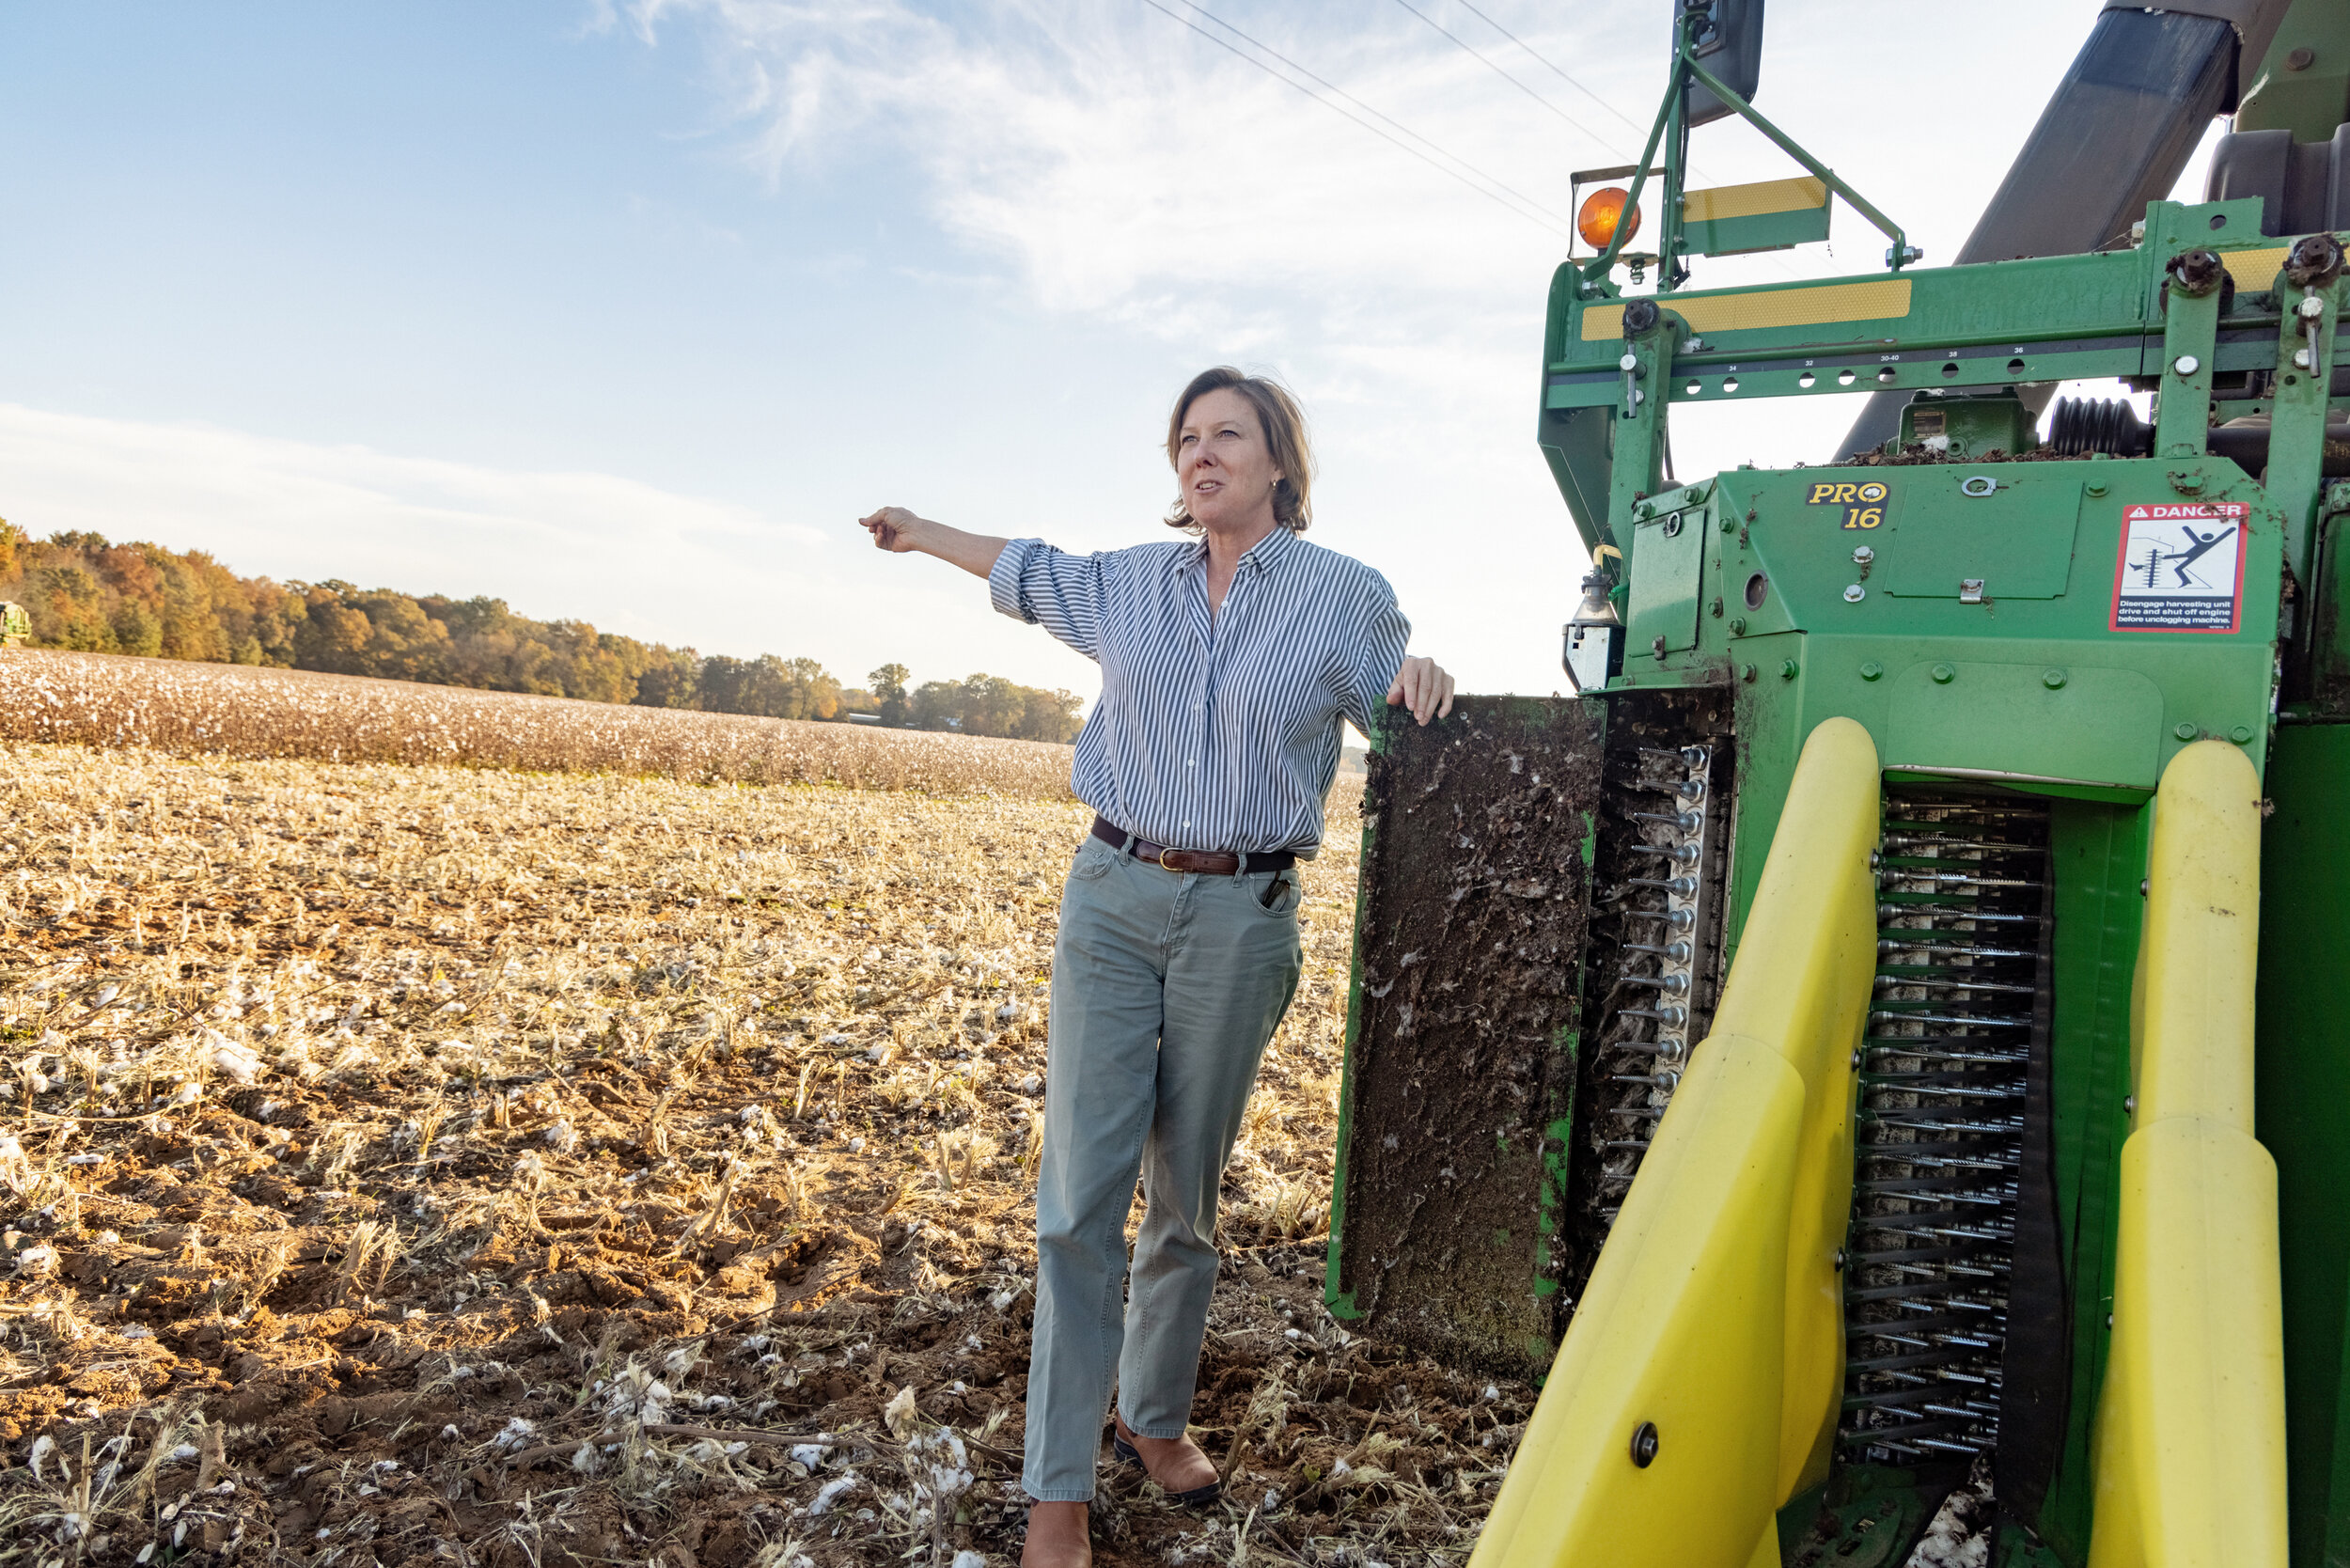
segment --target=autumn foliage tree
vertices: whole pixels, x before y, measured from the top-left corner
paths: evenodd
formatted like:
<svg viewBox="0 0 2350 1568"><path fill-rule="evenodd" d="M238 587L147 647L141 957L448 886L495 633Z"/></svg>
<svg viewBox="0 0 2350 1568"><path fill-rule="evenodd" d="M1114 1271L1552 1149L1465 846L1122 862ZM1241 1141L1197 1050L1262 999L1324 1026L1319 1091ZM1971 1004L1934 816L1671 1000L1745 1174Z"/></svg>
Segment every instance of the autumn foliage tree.
<svg viewBox="0 0 2350 1568"><path fill-rule="evenodd" d="M905 726L910 719L906 684L911 672L903 664L890 663L877 668L868 675L869 689L876 701L879 720L885 725L894 728Z"/></svg>
<svg viewBox="0 0 2350 1568"><path fill-rule="evenodd" d="M420 597L334 580L303 584L241 577L203 552L174 552L150 543L113 543L92 532L62 532L38 541L0 521L0 599L23 604L32 622L31 647L292 668L609 702L813 720L845 717L843 684L814 659L768 654L745 661L603 633L584 620L532 620L495 598ZM962 682L932 682L908 697L906 666L892 664L869 676L883 723L1065 742L1076 734L1081 699L1069 692L1045 692L980 674Z"/></svg>
<svg viewBox="0 0 2350 1568"><path fill-rule="evenodd" d="M1082 723L1077 713L1082 700L1073 693L1026 687L995 676L976 673L963 682L928 682L914 692L908 701L911 722L917 728L932 729L951 729L969 734L1067 742L1073 740Z"/></svg>

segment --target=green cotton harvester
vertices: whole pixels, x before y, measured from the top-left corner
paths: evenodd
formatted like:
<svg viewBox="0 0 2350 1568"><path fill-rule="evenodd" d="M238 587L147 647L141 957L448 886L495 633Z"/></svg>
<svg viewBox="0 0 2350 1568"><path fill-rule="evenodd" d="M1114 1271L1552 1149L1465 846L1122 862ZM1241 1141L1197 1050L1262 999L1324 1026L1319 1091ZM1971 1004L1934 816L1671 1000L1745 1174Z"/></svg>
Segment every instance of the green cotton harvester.
<svg viewBox="0 0 2350 1568"><path fill-rule="evenodd" d="M1475 1552L1476 1568L1903 1564L1941 1510L1994 1568L2350 1562L2350 1015L2328 988L2350 972L2350 382L2340 344L2350 198L2350 0L2212 0L2106 8L1955 264L1929 268L1900 227L1756 112L1762 0L1680 0L1666 97L1639 164L1580 177L1585 255L1557 270L1543 340L1538 440L1594 564L1565 635L1574 698L1473 700L1443 725L1394 728L1374 745L1327 1296L1340 1319L1449 1361L1540 1376L1543 1393ZM1859 418L1834 455L1694 477L1672 472L1668 425L1679 406L1855 395ZM1821 241L1836 202L1885 234L1882 272L1748 287L1689 287L1703 258ZM1790 155L1788 179L1687 190L1691 130L1735 115ZM2201 202L2166 199L2216 116L2229 114ZM2106 382L2111 396L2051 401L2073 381Z"/></svg>

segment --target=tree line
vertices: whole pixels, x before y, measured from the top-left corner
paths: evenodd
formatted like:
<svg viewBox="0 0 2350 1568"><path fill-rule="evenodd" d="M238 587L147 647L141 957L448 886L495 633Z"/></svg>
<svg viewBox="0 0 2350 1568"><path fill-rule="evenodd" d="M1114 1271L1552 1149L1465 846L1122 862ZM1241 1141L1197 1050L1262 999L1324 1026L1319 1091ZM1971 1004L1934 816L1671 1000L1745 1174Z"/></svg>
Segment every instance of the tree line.
<svg viewBox="0 0 2350 1568"><path fill-rule="evenodd" d="M1079 729L1081 698L1067 691L1026 687L985 673L908 688L909 670L895 663L871 672L864 687L848 687L814 659L766 654L747 661L600 632L585 620L538 620L516 614L500 598L420 596L332 580L307 584L238 575L203 551L175 552L149 542L112 543L94 532L59 532L40 541L0 521L0 598L24 606L34 647L284 667L627 704L823 721L872 714L885 725L1067 743Z"/></svg>

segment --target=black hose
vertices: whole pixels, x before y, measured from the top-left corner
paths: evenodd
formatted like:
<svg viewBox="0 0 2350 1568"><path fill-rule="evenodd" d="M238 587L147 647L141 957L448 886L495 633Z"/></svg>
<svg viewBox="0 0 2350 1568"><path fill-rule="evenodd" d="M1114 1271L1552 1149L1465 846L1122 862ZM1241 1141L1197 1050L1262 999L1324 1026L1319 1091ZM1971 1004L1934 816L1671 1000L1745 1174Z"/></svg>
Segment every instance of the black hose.
<svg viewBox="0 0 2350 1568"><path fill-rule="evenodd" d="M2101 452L2127 458L2151 454L2153 427L2139 420L2131 405L2123 400L2060 399L2056 403L2049 421L2048 447L2064 456L2078 456Z"/></svg>

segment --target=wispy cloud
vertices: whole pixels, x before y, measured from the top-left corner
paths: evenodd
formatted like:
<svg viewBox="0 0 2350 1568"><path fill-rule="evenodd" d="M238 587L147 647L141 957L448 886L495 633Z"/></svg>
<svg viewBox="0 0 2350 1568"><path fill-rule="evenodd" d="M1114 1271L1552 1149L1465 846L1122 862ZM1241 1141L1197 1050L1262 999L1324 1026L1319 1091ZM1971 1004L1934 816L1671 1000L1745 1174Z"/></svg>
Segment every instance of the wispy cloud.
<svg viewBox="0 0 2350 1568"><path fill-rule="evenodd" d="M1468 190L1156 10L1141 6L995 0L935 15L893 0L830 4L763 0L638 0L628 14L648 42L681 37L702 45L713 86L734 117L740 156L770 181L887 144L921 173L932 215L954 235L1010 261L1043 303L1149 324L1169 318L1168 290L1306 290L1334 302L1358 291L1515 290L1556 259L1559 238ZM1361 25L1340 28L1318 11L1306 42L1291 38L1301 13L1286 8L1247 23L1361 102L1559 211L1574 150L1558 149L1558 123L1523 101L1501 104L1490 69L1394 9L1362 8ZM1544 41L1574 53L1611 25L1593 14Z"/></svg>
<svg viewBox="0 0 2350 1568"><path fill-rule="evenodd" d="M9 521L36 535L82 529L207 550L240 572L311 580L334 577L416 591L503 594L527 614L582 617L640 635L691 635L744 597L772 604L818 593L806 553L826 542L816 529L773 521L741 506L678 494L612 474L513 472L343 446L322 446L197 425L125 421L0 405L0 470L8 474Z"/></svg>
<svg viewBox="0 0 2350 1568"><path fill-rule="evenodd" d="M1560 237L1440 173L1213 41L1240 42L1187 0L984 0L928 8L911 0L622 0L628 24L649 44L698 46L738 156L773 183L886 149L915 171L930 215L948 234L1003 262L1042 306L1102 317L1173 342L1271 346L1319 369L1417 347L1424 372L1448 372L1463 392L1508 361L1524 381L1547 278L1565 249ZM1302 8L1210 0L1214 15L1234 21L1362 106L1564 214L1572 168L1622 161L1637 133L1463 8L1436 0ZM1928 201L1904 144L1856 135L1849 109L1927 52L1873 29L1876 8L1854 0L1792 0L1775 18L1766 91L1779 118L1904 210L1912 236L1949 255L1998 172L2000 148L1937 174ZM1662 78L1663 17L1657 8L1501 4L1483 8L1643 126ZM1936 63L1994 95L1995 141L2017 141L2084 24L2060 8L2007 0L2000 11L2053 45L2019 74L2007 49L1963 39L1935 45ZM1708 265L1708 284L1866 269L1879 245L1845 212L1843 256L1760 257ZM1731 180L1789 173L1785 158L1740 126L1707 130L1698 155L1713 178ZM1406 12L1417 9L1460 35L1453 42ZM1892 69L1856 71L1871 55Z"/></svg>
<svg viewBox="0 0 2350 1568"><path fill-rule="evenodd" d="M939 247L996 269L1005 305L1130 331L1182 358L1271 367L1304 393L1323 448L1327 541L1415 580L1406 599L1426 645L1461 659L1487 687L1553 683L1545 627L1581 568L1581 555L1528 433L1544 291L1564 243L1138 1L986 0L931 11L898 0L639 0L622 14L648 44L697 53L729 128L717 135L759 181L819 180L883 160L910 178L932 254L874 255L901 270L949 267ZM1563 212L1568 172L1609 152L1560 146L1561 124L1398 7L1368 3L1342 8L1233 8L1230 19L1435 145ZM1636 30L1612 13L1582 7L1567 27L1536 17L1524 35L1543 50L1583 60L1595 84L1645 97L1650 49L1592 55L1588 45ZM1507 537L1513 571L1496 583L1487 543Z"/></svg>
<svg viewBox="0 0 2350 1568"><path fill-rule="evenodd" d="M880 221L827 239L835 264L925 280L963 295L995 326L1026 318L1039 356L1080 353L1059 321L1127 335L1155 368L1227 360L1277 368L1304 393L1321 441L1323 538L1387 570L1419 623L1419 648L1456 659L1474 686L1544 689L1557 682L1555 631L1584 563L1531 436L1545 292L1565 247L1557 233L1440 172L1182 23L1238 43L1183 0L598 0L587 22L701 75L708 92L695 136L742 169L744 189L791 193L857 181ZM1982 0L1991 12L1963 37L1886 35L1866 0L1789 0L1776 8L1763 93L1775 117L1900 216L1935 257L1953 249L2092 12L2094 0ZM1334 85L1351 102L1562 214L1571 170L1626 159L1531 100L1538 93L1620 142L1630 133L1451 0L1305 6L1208 0L1207 6ZM1644 125L1661 85L1663 19L1656 8L1486 0L1484 9ZM1683 420L1674 442L1683 471L1821 458L1852 410L1792 401ZM1873 135L1892 81L1965 81L1993 144L1920 183L1915 136ZM896 637L939 636L1009 665L1015 629L974 627L950 585L847 567L847 578L887 596L866 618ZM1704 285L1872 268L1882 244L1843 212L1834 251L1707 263ZM1722 181L1788 173L1783 156L1751 134L1727 126L1703 133L1698 162ZM932 397L948 408L989 395L986 356L947 343L938 349ZM1406 12L1417 8L1478 45L1480 60Z"/></svg>

